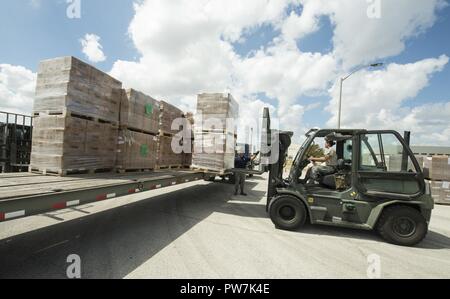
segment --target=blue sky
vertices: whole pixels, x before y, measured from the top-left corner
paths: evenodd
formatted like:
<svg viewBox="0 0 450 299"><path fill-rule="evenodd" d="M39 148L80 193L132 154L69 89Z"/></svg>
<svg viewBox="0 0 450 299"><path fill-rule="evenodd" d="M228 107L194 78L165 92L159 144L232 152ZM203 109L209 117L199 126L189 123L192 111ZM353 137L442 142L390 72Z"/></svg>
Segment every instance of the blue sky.
<svg viewBox="0 0 450 299"><path fill-rule="evenodd" d="M0 64L21 66L36 73L39 60L55 57L72 55L87 60L79 40L87 34L95 34L101 38L100 42L107 59L94 65L105 71L123 75L124 82L133 82L124 70L115 67L115 62L119 60L131 63L139 63L140 58L152 54L152 49L137 49L136 42L128 33L128 29L136 13L132 1L114 0L81 0L81 19L69 19L66 15L67 4L65 0L17 0L2 2L0 13L0 35L2 42L0 49ZM405 50L399 54L378 59L388 64L395 63L403 65L431 58L437 58L444 54L450 57L450 5L437 11L437 18L432 27L417 35L405 37ZM272 44L274 38L281 35L281 29L275 21L270 20L244 29L240 41L229 42L234 52L242 58L251 58L257 50L266 48ZM434 103L448 103L450 98L450 66L446 65L442 70L430 72L427 86L419 90L417 96L401 101L401 108L412 108ZM327 79L326 87L312 93L308 91L295 97L295 104L299 104L304 108L311 104L320 103L315 108L302 115L301 127L325 127L331 116L330 111L324 108L330 104L331 96L329 92L334 80ZM335 25L326 14L319 16L319 29L295 41L300 52L320 53L323 57L333 52L333 41ZM272 93L263 89L253 91L252 94L262 101L277 107L279 98L267 95ZM290 5L284 8L287 16L291 11L301 16L303 9L302 5ZM145 85L147 78L143 78L139 86ZM339 69L335 79L338 80ZM147 54L140 55L144 50ZM305 69L305 74L311 70Z"/></svg>
<svg viewBox="0 0 450 299"><path fill-rule="evenodd" d="M110 70L115 60L120 59L132 60L136 58L138 54L127 34L129 25L134 14L132 1L114 0L81 1L82 12L81 19L69 19L66 15L68 4L61 0L41 0L37 6L33 5L31 0L17 0L15 1L3 1L0 13L0 34L3 45L0 50L1 63L6 63L24 66L31 70L36 71L38 62L43 59L70 55L84 58L79 40L87 33L93 33L101 37L101 42L106 50L107 60L95 66L106 71Z"/></svg>

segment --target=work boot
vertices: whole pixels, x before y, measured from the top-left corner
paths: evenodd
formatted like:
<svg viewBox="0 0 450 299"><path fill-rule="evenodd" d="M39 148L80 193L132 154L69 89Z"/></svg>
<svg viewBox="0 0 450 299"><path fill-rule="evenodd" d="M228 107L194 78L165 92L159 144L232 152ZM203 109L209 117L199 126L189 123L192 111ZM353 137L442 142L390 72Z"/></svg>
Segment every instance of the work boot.
<svg viewBox="0 0 450 299"><path fill-rule="evenodd" d="M243 196L247 196L247 194L243 192L240 194Z"/></svg>
<svg viewBox="0 0 450 299"><path fill-rule="evenodd" d="M238 192L236 191L234 194L234 196L238 196Z"/></svg>

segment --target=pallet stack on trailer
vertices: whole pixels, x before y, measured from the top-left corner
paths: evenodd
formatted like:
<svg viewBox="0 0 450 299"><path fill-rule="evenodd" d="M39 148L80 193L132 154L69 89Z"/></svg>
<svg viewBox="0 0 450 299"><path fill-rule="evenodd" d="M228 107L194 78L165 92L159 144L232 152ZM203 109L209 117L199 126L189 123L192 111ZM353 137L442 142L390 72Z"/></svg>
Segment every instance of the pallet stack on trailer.
<svg viewBox="0 0 450 299"><path fill-rule="evenodd" d="M223 174L226 170L234 168L235 150L237 135L237 125L235 121L238 117L239 111L239 107L231 94L205 94L198 95L197 108L197 114L200 121L194 125L194 151L192 161L192 166L194 169L218 172Z"/></svg>
<svg viewBox="0 0 450 299"><path fill-rule="evenodd" d="M133 89L123 90L120 112L120 127L118 140L117 159L117 169L119 172L150 171L156 169L157 157L157 152L159 129L159 102L151 97L144 94Z"/></svg>
<svg viewBox="0 0 450 299"><path fill-rule="evenodd" d="M113 170L115 168L118 130L122 83L106 74L83 62L73 57L63 57L40 62L39 66L34 107L34 133L30 167L31 171L47 174L65 175L83 173L93 173Z"/></svg>
<svg viewBox="0 0 450 299"><path fill-rule="evenodd" d="M430 180L432 196L437 204L445 204L450 205L450 157L445 155L437 156L429 157L425 158L424 163L424 174L426 178Z"/></svg>
<svg viewBox="0 0 450 299"><path fill-rule="evenodd" d="M157 169L172 169L181 168L183 165L183 154L174 152L173 142L176 134L181 131L184 115L183 111L172 105L164 101L160 101L160 124L158 146L157 156L158 156ZM174 123L177 128L173 129ZM179 127L175 124L181 125Z"/></svg>
<svg viewBox="0 0 450 299"><path fill-rule="evenodd" d="M196 127L194 136L184 136L182 140L177 135L184 127L193 125L193 116L164 101L159 101L133 89L123 90L122 83L97 69L73 57L64 57L42 61L39 67L34 108L34 134L30 170L37 173L63 175L117 171L121 172L148 171L159 169L179 169L193 164L197 169L210 171L223 172L234 167L234 151L237 127L235 123L230 123L238 117L238 105L230 94L201 94L198 98L198 110L203 113L203 118ZM178 151L176 147L186 150L194 148L195 153Z"/></svg>

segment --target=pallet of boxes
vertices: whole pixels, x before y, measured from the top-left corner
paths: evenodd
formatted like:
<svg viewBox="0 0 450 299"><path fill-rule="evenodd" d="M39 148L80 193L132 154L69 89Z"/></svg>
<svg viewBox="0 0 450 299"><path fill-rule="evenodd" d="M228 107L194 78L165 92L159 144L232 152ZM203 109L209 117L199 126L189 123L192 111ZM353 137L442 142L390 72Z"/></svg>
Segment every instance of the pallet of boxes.
<svg viewBox="0 0 450 299"><path fill-rule="evenodd" d="M197 111L194 127L194 150L192 158L192 168L198 170L216 173L220 175L225 173L226 171L234 168L235 152L237 133L237 122L239 111L239 107L231 94L198 94Z"/></svg>
<svg viewBox="0 0 450 299"><path fill-rule="evenodd" d="M120 109L120 128L118 136L116 169L121 173L130 172L141 172L152 171L156 169L159 126L159 102L151 97L133 89L122 90L121 106Z"/></svg>
<svg viewBox="0 0 450 299"><path fill-rule="evenodd" d="M176 107L164 101L160 101L160 123L157 153L157 169L178 169L183 167L183 158L181 146L182 139L177 144L178 137L174 135L180 132L183 116L184 115L182 111Z"/></svg>
<svg viewBox="0 0 450 299"><path fill-rule="evenodd" d="M450 205L450 156L434 156L425 158L424 163L424 174L427 179L431 180L431 192L436 204L441 204Z"/></svg>
<svg viewBox="0 0 450 299"><path fill-rule="evenodd" d="M45 174L64 175L110 171L114 169L116 160L116 146L118 133L119 111L122 83L116 80L108 75L73 57L65 57L42 61L39 66L34 106L34 119L33 138L30 171Z"/></svg>

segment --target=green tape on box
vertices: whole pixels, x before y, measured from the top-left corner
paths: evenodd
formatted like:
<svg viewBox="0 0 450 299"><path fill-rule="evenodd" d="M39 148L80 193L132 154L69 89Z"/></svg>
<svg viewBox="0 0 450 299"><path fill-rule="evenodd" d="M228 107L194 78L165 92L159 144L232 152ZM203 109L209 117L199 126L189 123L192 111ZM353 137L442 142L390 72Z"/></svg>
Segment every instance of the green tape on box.
<svg viewBox="0 0 450 299"><path fill-rule="evenodd" d="M151 104L146 104L145 107L145 114L148 115L152 115L153 113L153 105Z"/></svg>
<svg viewBox="0 0 450 299"><path fill-rule="evenodd" d="M145 145L141 145L140 149L140 153L142 157L147 157L149 153L149 150L148 145L144 144Z"/></svg>

